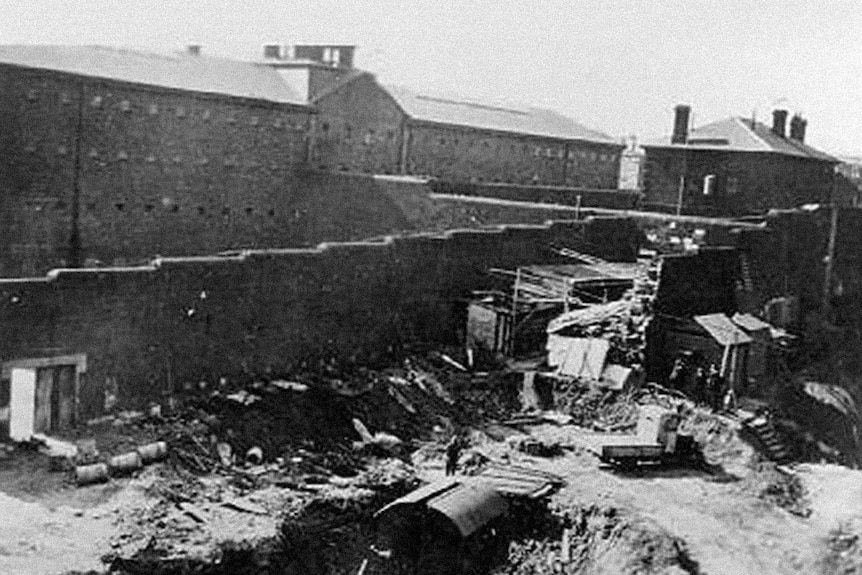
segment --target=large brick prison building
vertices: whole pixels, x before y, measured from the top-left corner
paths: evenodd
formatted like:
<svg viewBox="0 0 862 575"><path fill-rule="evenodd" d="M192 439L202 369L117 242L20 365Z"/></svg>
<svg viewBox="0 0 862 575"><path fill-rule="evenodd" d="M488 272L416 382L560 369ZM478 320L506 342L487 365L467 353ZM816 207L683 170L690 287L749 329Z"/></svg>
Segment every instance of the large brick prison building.
<svg viewBox="0 0 862 575"><path fill-rule="evenodd" d="M503 109L471 103L443 101L399 91L397 101L371 75L352 68L353 47L298 46L290 58L280 58L281 46L266 46L267 58L255 64L201 56L197 53L157 54L101 47L69 46L0 46L0 265L0 277L38 275L53 267L132 264L156 255L210 254L229 249L291 246L290 231L298 226L297 194L339 194L343 190L313 190L306 184L310 169L395 174L418 174L458 181L504 182L616 188L620 147L606 137L549 111Z"/></svg>
<svg viewBox="0 0 862 575"><path fill-rule="evenodd" d="M274 69L223 60L182 55L164 56L92 47L13 46L0 48L0 249L0 275L31 275L52 266L84 265L82 254L97 252L114 264L123 263L124 255L131 251L153 254L182 250L183 244L221 246L218 236L235 236L251 244L286 224L291 215L279 211L280 200L291 191L293 169L306 163L311 110L301 97L293 94Z"/></svg>
<svg viewBox="0 0 862 575"><path fill-rule="evenodd" d="M370 73L356 71L312 98L319 112L313 160L317 166L325 169L425 176L448 180L613 189L617 188L620 154L624 147L607 136L550 110L526 106L492 105L461 98L418 93L402 87L381 85Z"/></svg>

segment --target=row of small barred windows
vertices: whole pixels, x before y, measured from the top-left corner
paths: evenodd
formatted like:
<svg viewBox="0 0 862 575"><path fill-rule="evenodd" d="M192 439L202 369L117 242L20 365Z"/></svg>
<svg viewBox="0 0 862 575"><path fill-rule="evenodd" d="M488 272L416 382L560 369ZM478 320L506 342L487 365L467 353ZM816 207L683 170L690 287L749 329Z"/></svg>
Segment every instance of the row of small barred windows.
<svg viewBox="0 0 862 575"><path fill-rule="evenodd" d="M208 209L203 206L197 206L194 211L197 215L204 216L211 214L219 214L225 218L235 214L242 214L249 216L265 214L270 217L276 217L276 210L272 208L264 211L250 206L240 209L233 209L229 207L222 207L220 211L216 209ZM51 208L61 212L69 207L63 199L55 202L48 201L32 202L25 202L24 207L31 211L45 213ZM178 213L182 210L179 205L170 201L162 201L160 205L163 210L170 213ZM136 211L130 205L123 202L118 202L113 205L114 212L129 212ZM144 213L155 213L159 204L154 203L143 204L142 209ZM85 206L86 211L92 213L98 211L98 205L94 202L88 202Z"/></svg>
<svg viewBox="0 0 862 575"><path fill-rule="evenodd" d="M273 162L266 163L255 160L242 161L235 155L228 155L221 160L222 165L229 167L235 167L258 168L266 166L271 170L277 170L285 166L285 163ZM127 151L123 150L118 151L115 156L107 155L92 147L86 155L94 161L105 160L128 161L134 159ZM209 157L202 157L185 159L180 155L175 155L170 158L163 159L163 163L181 164L185 161L203 166L211 164ZM151 154L144 156L138 156L137 159L153 164L161 161L156 155ZM58 156L67 156L71 152L66 145L57 146L56 152ZM35 153L39 151L37 145L29 144L24 146L24 152ZM293 151L287 151L285 155L289 157Z"/></svg>
<svg viewBox="0 0 862 575"><path fill-rule="evenodd" d="M177 118L193 117L207 122L213 118L213 112L209 109L191 111L184 106L164 106L154 103L139 107L134 105L130 100L125 99L119 101L116 105L116 109L126 113L132 113L138 110L152 116L158 115L162 112L171 114ZM268 121L258 116L254 115L247 118L248 126L271 126L277 129L291 129L303 131L307 129L307 124L303 121L292 122L285 118L278 117ZM89 100L90 107L99 109L108 107L104 96L96 95ZM229 124L236 124L241 122L239 115L234 113L227 113L224 118L225 122ZM58 96L61 104L72 104L72 99L68 93L60 92ZM31 102L37 102L40 94L35 90L29 90L27 94L27 100Z"/></svg>
<svg viewBox="0 0 862 575"><path fill-rule="evenodd" d="M589 152L582 150L577 151L573 150L566 151L565 149L559 148L523 145L524 152L531 153L533 157L541 157L573 160L579 157L585 159L604 162L615 161L617 157L613 152L609 154L605 153ZM442 137L437 140L438 145L443 146L447 145L447 139ZM482 143L485 148L491 148L491 142L485 139ZM512 152L516 152L519 144L510 144L510 148ZM468 142L468 147L472 147L476 143L471 138ZM455 146L459 145L459 139L455 138L451 141ZM504 144L499 144L495 147L499 152L504 146Z"/></svg>
<svg viewBox="0 0 862 575"><path fill-rule="evenodd" d="M265 214L270 217L276 217L276 210L271 208L265 211L256 209L252 207L246 207L240 210L235 210L229 207L224 207L219 210L209 210L203 206L197 206L194 211L200 216L205 216L209 214L219 214L223 217L229 217L236 214L243 214L247 216L252 216L256 214ZM179 213L181 210L179 205L169 202L162 202L162 207L167 211L171 213ZM132 211L131 207L121 201L113 205L116 212L128 212ZM144 213L153 213L156 209L156 204L144 204L143 209ZM98 206L94 203L88 203L86 207L88 212L95 212Z"/></svg>

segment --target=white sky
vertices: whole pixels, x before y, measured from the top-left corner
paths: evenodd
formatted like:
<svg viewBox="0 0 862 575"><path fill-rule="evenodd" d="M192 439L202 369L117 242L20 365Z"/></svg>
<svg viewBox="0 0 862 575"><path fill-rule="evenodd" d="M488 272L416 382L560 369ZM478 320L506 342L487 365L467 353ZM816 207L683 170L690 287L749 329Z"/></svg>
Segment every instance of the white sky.
<svg viewBox="0 0 862 575"><path fill-rule="evenodd" d="M259 0L0 0L0 43L104 44L162 51L180 49L188 43L201 43L205 54L248 59L260 56L263 43L334 42L358 45L356 65L376 73L386 82L495 100L506 99L553 107L589 126L617 137L633 133L644 139L670 132L674 103L692 104L695 125L737 114L770 122L773 103L804 114L809 119L807 142L829 152L862 155L862 1L858 0L371 0L315 1Z"/></svg>

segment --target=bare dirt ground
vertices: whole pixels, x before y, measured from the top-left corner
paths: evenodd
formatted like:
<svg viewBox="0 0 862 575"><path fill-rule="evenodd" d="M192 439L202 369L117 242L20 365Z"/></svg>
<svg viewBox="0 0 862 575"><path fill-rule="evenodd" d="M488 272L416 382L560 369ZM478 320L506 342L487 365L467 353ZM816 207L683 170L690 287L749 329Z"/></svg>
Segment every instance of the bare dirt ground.
<svg viewBox="0 0 862 575"><path fill-rule="evenodd" d="M796 516L760 497L761 478L757 470L747 466L754 454L745 444L723 446L724 457L713 457L711 462L717 465L710 472L684 469L646 470L623 475L601 466L593 451L606 437L571 426L561 427L544 425L530 430L535 437L569 446L563 456L555 458L518 457L518 465L529 465L564 476L568 483L553 499L558 507L594 505L618 509L634 517L646 520L685 542L690 557L697 565L696 573L721 574L789 574L833 573L829 557L828 539L833 531L862 517L862 472L835 465L803 464L794 469L808 494L807 503L811 512L808 517Z"/></svg>
<svg viewBox="0 0 862 575"><path fill-rule="evenodd" d="M56 574L72 571L102 570L101 556L111 550L110 541L115 531L114 522L117 510L142 505L144 501L143 493L134 487L134 480L122 480L85 489L77 489L72 485L64 483L64 474L47 473L47 458L38 454L17 454L11 458L0 463L0 573L17 574Z"/></svg>
<svg viewBox="0 0 862 575"><path fill-rule="evenodd" d="M698 408L687 421L704 448L709 466L703 469L642 469L628 474L601 467L595 452L610 436L575 425L525 425L518 429L490 422L505 420L509 399L494 407L481 388L502 389L502 382L491 386L483 379L472 386L466 375L442 386L458 394L455 406L470 401L468 413L461 414L440 398L430 378L409 385L401 378L378 384L386 393L373 392L362 402L351 396L342 401L353 410L332 411L329 442L313 451L302 451L293 437L307 437L320 418L290 420L297 429L271 443L286 446L255 474L254 467L220 464L206 435L228 427L247 431L233 437L242 454L242 438L273 439L259 406L275 410L272 421L284 421L285 410L297 415L311 409L307 392L273 391L268 403L225 404L217 423L211 414L196 411L194 422L167 421L152 427L143 423L109 427L107 435L132 445L136 433L145 439L170 431L176 453L171 461L150 466L130 478L114 478L107 484L76 488L64 473L49 473L47 455L19 449L0 463L0 574L106 573L113 559L141 561L150 552L156 566L174 557L218 561L226 545L278 540L286 516L305 517L321 529L309 537L295 539L285 556L302 553L301 546L318 545L313 555L280 570L242 571L250 573L310 573L355 575L369 546L368 516L397 491L382 489L394 479L413 476L414 468L396 458L358 457L348 445L357 439L349 418L359 415L373 426L413 438L415 473L427 481L442 477L444 439L418 435L446 415L472 422L479 407L493 414L468 433L472 447L462 455L464 473L472 468L471 458L532 467L562 476L567 484L550 499L552 511L565 520L543 533L527 534L511 545L509 563L494 572L516 575L549 573L634 574L801 574L862 573L862 472L837 465L796 464L786 470L764 463L753 447L740 438L738 422ZM517 441L527 437L562 448L552 457L530 456L519 450ZM615 414L619 422L631 419L625 405L610 404L600 413ZM330 471L346 461L353 461L353 476ZM569 560L550 565L564 548Z"/></svg>

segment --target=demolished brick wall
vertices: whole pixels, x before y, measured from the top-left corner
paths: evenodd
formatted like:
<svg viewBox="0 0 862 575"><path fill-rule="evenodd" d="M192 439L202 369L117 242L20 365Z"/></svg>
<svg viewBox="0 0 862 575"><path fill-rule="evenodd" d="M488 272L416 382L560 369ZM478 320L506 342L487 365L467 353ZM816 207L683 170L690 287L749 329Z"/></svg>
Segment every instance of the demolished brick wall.
<svg viewBox="0 0 862 575"><path fill-rule="evenodd" d="M737 232L736 245L748 256L754 285L757 304L761 306L771 298L786 295L794 295L800 299L800 320L812 312L822 313L822 309L831 223L831 208L821 208L813 211L778 211L770 213L767 219L768 227L762 230L742 229ZM838 208L832 271L829 289L829 304L833 307L831 321L840 325L862 321L862 235L858 232L862 224L862 210L855 208Z"/></svg>
<svg viewBox="0 0 862 575"><path fill-rule="evenodd" d="M412 341L455 342L462 327L466 296L490 282L488 269L559 261L549 245L565 245L609 259L634 260L637 230L630 220L605 219L503 227L482 231L453 231L442 235L391 239L387 241L324 245L316 249L251 252L243 256L157 260L157 265L132 269L62 270L42 279L0 281L0 359L54 356L71 352L87 354L88 372L79 394L81 418L89 418L103 412L105 391L117 386L121 408L139 406L149 401L164 401L164 394L188 382L215 381L224 376L277 374L306 363L335 358L341 361L373 361Z"/></svg>

